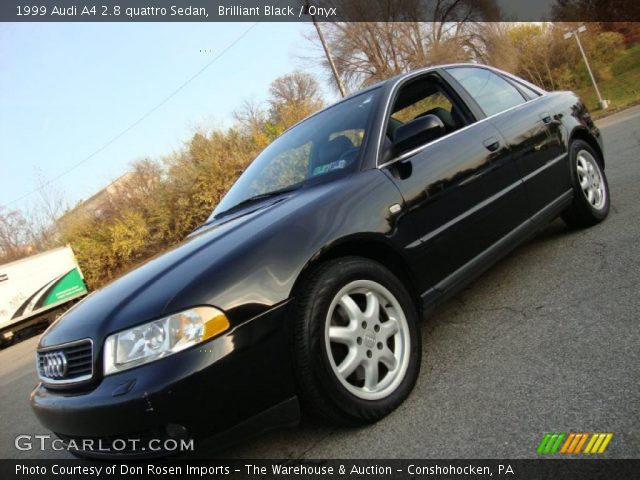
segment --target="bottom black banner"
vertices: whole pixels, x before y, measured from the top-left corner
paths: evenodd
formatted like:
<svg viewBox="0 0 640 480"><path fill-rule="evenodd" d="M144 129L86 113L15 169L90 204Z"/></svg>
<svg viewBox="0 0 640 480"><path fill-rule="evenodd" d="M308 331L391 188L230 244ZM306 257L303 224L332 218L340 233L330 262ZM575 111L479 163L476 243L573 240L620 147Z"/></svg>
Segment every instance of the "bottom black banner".
<svg viewBox="0 0 640 480"><path fill-rule="evenodd" d="M308 479L368 479L389 478L406 480L423 478L436 479L460 479L479 478L588 480L593 479L636 479L640 468L640 460L561 459L557 460L480 459L432 460L384 460L380 459L360 460L192 460L174 459L138 462L67 460L0 460L0 479L130 479L211 478L226 478L230 480L267 479L297 480Z"/></svg>

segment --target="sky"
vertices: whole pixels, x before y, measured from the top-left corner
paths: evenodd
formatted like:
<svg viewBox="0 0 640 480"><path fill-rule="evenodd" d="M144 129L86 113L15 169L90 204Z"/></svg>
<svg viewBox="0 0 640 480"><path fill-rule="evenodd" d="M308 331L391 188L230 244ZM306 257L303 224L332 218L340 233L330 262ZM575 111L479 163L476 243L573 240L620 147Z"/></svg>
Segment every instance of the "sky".
<svg viewBox="0 0 640 480"><path fill-rule="evenodd" d="M245 23L0 23L0 205L12 209L26 207L37 199L37 195L9 204L38 186L37 176L49 181L68 170L108 142L154 107L208 63L252 25ZM335 96L318 64L308 59L314 47L303 35L313 33L313 25L291 23L259 23L199 76L141 122L99 153L52 184L52 188L62 193L70 204L89 197L126 171L131 162L144 157L159 158L180 148L198 127L223 127L232 124L232 112L240 107L245 99L266 100L270 81L299 67L317 77L329 99Z"/></svg>

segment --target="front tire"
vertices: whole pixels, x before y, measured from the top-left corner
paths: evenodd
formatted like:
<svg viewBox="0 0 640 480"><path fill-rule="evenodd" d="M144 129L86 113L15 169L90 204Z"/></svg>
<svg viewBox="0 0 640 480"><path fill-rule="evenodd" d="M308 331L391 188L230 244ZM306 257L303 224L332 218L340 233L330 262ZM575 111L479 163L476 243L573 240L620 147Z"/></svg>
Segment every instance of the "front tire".
<svg viewBox="0 0 640 480"><path fill-rule="evenodd" d="M610 202L608 182L601 163L598 159L598 155L589 144L581 140L575 140L570 147L570 157L571 179L574 195L572 204L562 217L569 224L581 228L593 226L606 218L609 212Z"/></svg>
<svg viewBox="0 0 640 480"><path fill-rule="evenodd" d="M381 265L368 259L356 257L346 257L326 262L311 272L297 296L294 332L294 353L300 397L307 413L339 425L357 425L375 422L395 409L410 394L419 373L421 349L417 324L418 318L413 302L403 285L391 272Z"/></svg>

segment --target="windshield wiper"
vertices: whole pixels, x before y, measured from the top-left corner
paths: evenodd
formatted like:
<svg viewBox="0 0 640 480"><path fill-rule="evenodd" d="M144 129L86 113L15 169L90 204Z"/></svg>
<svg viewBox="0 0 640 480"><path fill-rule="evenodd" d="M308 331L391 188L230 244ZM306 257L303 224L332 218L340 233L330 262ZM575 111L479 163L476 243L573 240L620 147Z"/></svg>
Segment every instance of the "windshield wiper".
<svg viewBox="0 0 640 480"><path fill-rule="evenodd" d="M271 191L259 194L252 196L221 212L216 214L215 218L218 218L238 209L243 206L245 206L259 201L265 199L279 196L296 190L302 187L302 183L294 184L294 185Z"/></svg>

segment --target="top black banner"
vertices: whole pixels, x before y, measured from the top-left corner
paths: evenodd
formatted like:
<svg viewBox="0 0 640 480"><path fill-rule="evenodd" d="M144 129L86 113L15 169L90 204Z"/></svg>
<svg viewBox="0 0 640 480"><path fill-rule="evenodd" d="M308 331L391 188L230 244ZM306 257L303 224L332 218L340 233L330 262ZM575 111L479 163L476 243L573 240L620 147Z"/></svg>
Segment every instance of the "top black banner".
<svg viewBox="0 0 640 480"><path fill-rule="evenodd" d="M374 21L393 22L437 21L442 22L556 21L579 22L631 22L640 21L640 3L636 0L396 0L273 0L269 1L247 0L53 0L1 0L0 5L0 21L5 22L239 22L308 22L313 20L327 22L370 22Z"/></svg>

